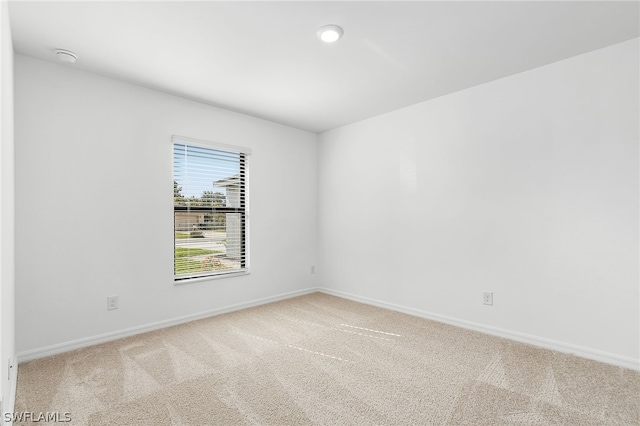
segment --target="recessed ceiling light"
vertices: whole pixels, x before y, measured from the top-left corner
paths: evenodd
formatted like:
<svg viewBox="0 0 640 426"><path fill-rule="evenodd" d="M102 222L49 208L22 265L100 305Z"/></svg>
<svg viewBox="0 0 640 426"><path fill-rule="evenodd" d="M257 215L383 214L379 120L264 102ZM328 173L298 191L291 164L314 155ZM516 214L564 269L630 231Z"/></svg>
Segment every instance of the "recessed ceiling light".
<svg viewBox="0 0 640 426"><path fill-rule="evenodd" d="M77 55L74 53L70 51L63 49L56 49L55 52L58 59L62 62L71 63L75 63L77 60Z"/></svg>
<svg viewBox="0 0 640 426"><path fill-rule="evenodd" d="M317 34L318 38L322 41L328 43L332 43L337 41L343 36L344 32L342 28L336 25L325 25L318 29Z"/></svg>

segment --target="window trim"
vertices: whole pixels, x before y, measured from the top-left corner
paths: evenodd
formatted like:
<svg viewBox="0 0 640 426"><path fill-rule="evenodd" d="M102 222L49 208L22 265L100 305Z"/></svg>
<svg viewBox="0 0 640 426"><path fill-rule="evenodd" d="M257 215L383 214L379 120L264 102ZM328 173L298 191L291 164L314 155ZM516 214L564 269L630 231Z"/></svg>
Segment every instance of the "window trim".
<svg viewBox="0 0 640 426"><path fill-rule="evenodd" d="M244 213L244 237L241 242L244 252L244 267L240 269L226 272L222 271L206 275L179 278L175 275L175 267L172 275L174 285L181 285L215 279L229 278L251 274L250 267L250 218L249 185L249 157L252 153L250 148L209 141L177 135L172 135L171 140L172 152L176 143L181 143L202 148L229 152L243 155L244 167L244 186L242 190L244 197L241 197ZM218 207L232 213L239 210L237 207ZM173 231L175 234L175 218L176 206L172 203L172 213L174 225ZM173 155L172 155L172 187L174 182ZM181 205L177 210L182 210ZM175 237L174 239L174 251L175 249ZM175 264L175 254L174 256L174 266Z"/></svg>

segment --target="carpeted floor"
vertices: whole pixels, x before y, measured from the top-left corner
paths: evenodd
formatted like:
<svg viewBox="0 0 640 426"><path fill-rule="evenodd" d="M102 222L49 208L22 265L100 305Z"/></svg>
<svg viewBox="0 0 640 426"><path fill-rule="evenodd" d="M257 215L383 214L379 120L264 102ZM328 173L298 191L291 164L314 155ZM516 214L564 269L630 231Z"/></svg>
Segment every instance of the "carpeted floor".
<svg viewBox="0 0 640 426"><path fill-rule="evenodd" d="M313 294L189 323L19 365L16 412L48 412L69 413L74 425L370 425L640 425L640 373L506 340L322 294Z"/></svg>

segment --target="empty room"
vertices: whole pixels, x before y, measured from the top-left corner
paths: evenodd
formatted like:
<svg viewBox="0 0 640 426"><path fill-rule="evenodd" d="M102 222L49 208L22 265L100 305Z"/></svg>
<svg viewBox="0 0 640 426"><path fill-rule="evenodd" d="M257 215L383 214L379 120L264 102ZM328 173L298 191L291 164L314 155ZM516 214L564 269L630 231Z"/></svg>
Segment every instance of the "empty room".
<svg viewBox="0 0 640 426"><path fill-rule="evenodd" d="M640 2L636 1L174 1L4 1L0 1L0 126L0 406L3 424L151 425L640 425Z"/></svg>

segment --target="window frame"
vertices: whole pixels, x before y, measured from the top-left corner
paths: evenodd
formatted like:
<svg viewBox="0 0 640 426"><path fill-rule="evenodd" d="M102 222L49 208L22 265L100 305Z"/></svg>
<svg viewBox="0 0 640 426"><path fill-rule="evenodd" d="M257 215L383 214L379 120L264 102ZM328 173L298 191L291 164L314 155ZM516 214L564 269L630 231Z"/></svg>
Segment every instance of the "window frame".
<svg viewBox="0 0 640 426"><path fill-rule="evenodd" d="M208 280L236 277L250 274L249 216L249 158L251 154L251 149L243 147L176 135L172 135L171 139L172 159L172 187L175 180L174 155L175 145L178 144L214 150L236 154L240 154L240 163L243 184L240 188L240 207L182 206L176 206L172 194L173 216L173 245L174 249L173 266L173 279L174 285L180 285ZM224 270L216 271L209 271L205 274L193 276L177 276L175 268L175 234L176 230L175 214L179 211L202 211L222 213L243 213L245 218L241 227L241 251L244 255L241 259L241 268L229 271Z"/></svg>

